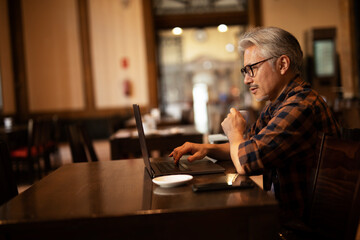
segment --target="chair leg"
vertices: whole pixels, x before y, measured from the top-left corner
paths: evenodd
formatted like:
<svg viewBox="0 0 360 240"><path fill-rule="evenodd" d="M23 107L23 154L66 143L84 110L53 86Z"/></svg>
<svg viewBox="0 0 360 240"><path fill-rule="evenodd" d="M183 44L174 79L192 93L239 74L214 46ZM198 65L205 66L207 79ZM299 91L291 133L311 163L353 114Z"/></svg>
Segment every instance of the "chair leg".
<svg viewBox="0 0 360 240"><path fill-rule="evenodd" d="M45 155L44 153L44 168L45 174L47 174L51 171L52 167L51 169L51 164L50 153L46 153Z"/></svg>
<svg viewBox="0 0 360 240"><path fill-rule="evenodd" d="M35 160L37 167L37 179L41 179L42 177L42 170L41 166L40 157L36 157Z"/></svg>
<svg viewBox="0 0 360 240"><path fill-rule="evenodd" d="M52 164L52 168L55 169L62 165L62 161L60 151L61 150L57 149L51 154L52 158L50 158Z"/></svg>
<svg viewBox="0 0 360 240"><path fill-rule="evenodd" d="M15 177L17 181L18 182L20 178L20 164L18 159L14 158L11 159L12 163L12 166L14 171L13 172L15 173Z"/></svg>
<svg viewBox="0 0 360 240"><path fill-rule="evenodd" d="M41 179L42 175L41 170L41 166L39 157L30 157L28 160L28 179L30 183L34 183L36 179Z"/></svg>
<svg viewBox="0 0 360 240"><path fill-rule="evenodd" d="M32 183L34 182L36 177L35 178L35 173L34 162L35 162L33 158L31 157L30 156L27 162L28 162L28 180L31 184Z"/></svg>

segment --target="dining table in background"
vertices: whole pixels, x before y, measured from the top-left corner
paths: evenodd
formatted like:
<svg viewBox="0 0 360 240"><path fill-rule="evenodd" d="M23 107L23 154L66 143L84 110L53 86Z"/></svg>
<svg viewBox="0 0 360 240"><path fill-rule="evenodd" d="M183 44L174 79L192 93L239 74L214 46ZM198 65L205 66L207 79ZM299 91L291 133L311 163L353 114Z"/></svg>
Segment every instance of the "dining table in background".
<svg viewBox="0 0 360 240"><path fill-rule="evenodd" d="M174 148L179 146L186 142L186 141L198 143L202 143L204 136L203 134L196 130L195 126L191 125L180 125L176 126L172 126L160 127L156 129L152 129L148 131L145 130L147 145L149 152L157 151L158 155L163 156L171 152ZM139 140L136 129L132 128L127 128L123 129L120 129L109 137L110 144L111 160L124 159L134 157L141 157L141 152Z"/></svg>
<svg viewBox="0 0 360 240"><path fill-rule="evenodd" d="M0 207L0 239L183 239L273 239L278 229L278 204L274 197L269 195L257 186L250 189L217 191L198 193L192 192L192 184L209 182L224 177L224 174L212 174L195 176L191 181L184 185L172 188L162 188L154 184L145 169L143 159L127 159L129 160L107 161L68 164L61 167L34 184L29 188ZM226 173L236 173L233 165L228 161L219 163L226 169Z"/></svg>
<svg viewBox="0 0 360 240"><path fill-rule="evenodd" d="M28 134L28 125L26 124L15 124L9 127L1 126L0 129L0 140L6 142L10 150L14 149L18 147L27 146L28 138L27 140Z"/></svg>

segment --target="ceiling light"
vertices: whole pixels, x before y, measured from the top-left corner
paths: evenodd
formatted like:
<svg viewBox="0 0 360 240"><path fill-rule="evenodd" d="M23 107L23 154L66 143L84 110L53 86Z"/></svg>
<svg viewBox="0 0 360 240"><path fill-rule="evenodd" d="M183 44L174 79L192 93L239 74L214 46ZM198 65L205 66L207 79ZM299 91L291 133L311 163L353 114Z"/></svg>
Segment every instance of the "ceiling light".
<svg viewBox="0 0 360 240"><path fill-rule="evenodd" d="M218 27L218 31L221 32L226 32L228 29L227 25L223 24L220 24Z"/></svg>
<svg viewBox="0 0 360 240"><path fill-rule="evenodd" d="M178 27L176 27L172 29L172 33L175 35L181 35L183 31L182 28Z"/></svg>

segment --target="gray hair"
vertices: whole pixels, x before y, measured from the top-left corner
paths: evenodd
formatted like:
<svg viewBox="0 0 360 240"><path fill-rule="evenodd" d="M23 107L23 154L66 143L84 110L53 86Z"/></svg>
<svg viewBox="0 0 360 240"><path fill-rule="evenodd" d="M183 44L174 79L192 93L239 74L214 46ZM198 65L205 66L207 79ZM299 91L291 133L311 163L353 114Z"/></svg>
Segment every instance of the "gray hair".
<svg viewBox="0 0 360 240"><path fill-rule="evenodd" d="M248 48L254 45L258 47L261 53L263 58L269 58L274 56L278 57L282 55L288 56L290 60L290 68L293 72L297 74L301 74L302 70L302 62L303 54L299 43L297 39L290 33L282 29L275 27L258 27L250 30L242 35L239 41L239 49L242 54Z"/></svg>

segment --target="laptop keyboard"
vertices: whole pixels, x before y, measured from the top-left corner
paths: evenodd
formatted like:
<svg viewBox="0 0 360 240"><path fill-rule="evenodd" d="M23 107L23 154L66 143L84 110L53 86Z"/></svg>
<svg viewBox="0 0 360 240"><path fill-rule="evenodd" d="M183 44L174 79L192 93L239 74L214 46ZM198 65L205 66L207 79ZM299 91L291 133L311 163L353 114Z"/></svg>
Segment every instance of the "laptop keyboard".
<svg viewBox="0 0 360 240"><path fill-rule="evenodd" d="M151 164L153 164L162 172L177 172L188 171L189 169L185 164L181 163L180 162L178 167L172 162L155 162Z"/></svg>

